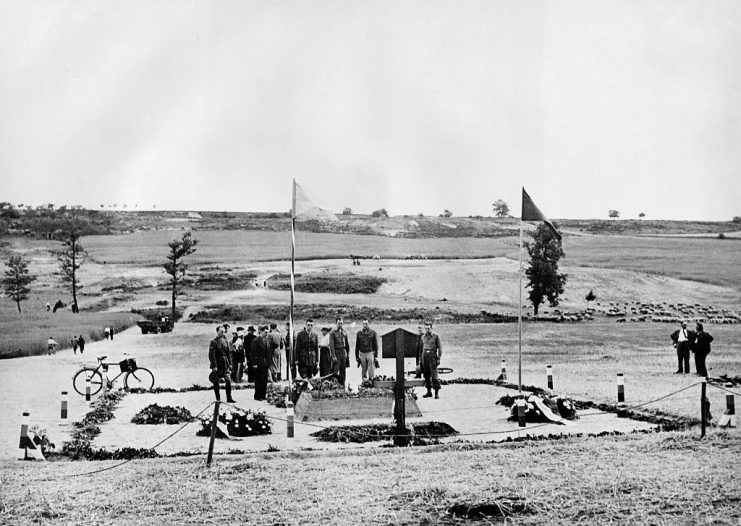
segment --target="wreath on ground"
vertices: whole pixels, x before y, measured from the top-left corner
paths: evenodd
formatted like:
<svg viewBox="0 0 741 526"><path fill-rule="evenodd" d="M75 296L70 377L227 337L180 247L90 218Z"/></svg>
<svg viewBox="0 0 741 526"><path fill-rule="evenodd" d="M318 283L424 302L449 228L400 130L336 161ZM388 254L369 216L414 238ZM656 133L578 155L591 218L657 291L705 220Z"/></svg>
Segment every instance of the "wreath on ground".
<svg viewBox="0 0 741 526"><path fill-rule="evenodd" d="M219 410L218 421L221 425L217 425L216 438L243 437L271 434L272 432L271 424L265 413L260 411L244 410L228 406L221 406ZM210 436L212 427L212 415L204 414L198 418L202 428L197 431L196 435L201 436Z"/></svg>
<svg viewBox="0 0 741 526"><path fill-rule="evenodd" d="M159 424L177 424L191 421L194 419L190 412L186 408L179 406L174 407L170 406L160 406L155 403L144 408L131 419L131 423L152 425Z"/></svg>
<svg viewBox="0 0 741 526"><path fill-rule="evenodd" d="M311 396L314 400L331 399L389 397L389 389L373 387L371 382L365 382L355 391L351 389L344 389L335 377L326 377L328 378L296 379L293 383L293 402L296 403L302 394L306 393L307 396ZM286 408L285 400L288 395L288 385L268 384L266 398L269 403L279 408Z"/></svg>
<svg viewBox="0 0 741 526"><path fill-rule="evenodd" d="M341 443L361 443L390 440L396 436L396 428L394 424L370 424L366 425L331 426L310 434L321 441ZM427 445L439 443L440 438L456 435L459 432L445 422L427 422L415 423L407 428L407 436L411 437L410 443L414 445Z"/></svg>
<svg viewBox="0 0 741 526"><path fill-rule="evenodd" d="M525 420L530 423L551 422L560 418L570 420L579 419L574 402L570 399L562 396L553 396L543 393L529 395L525 399ZM518 396L505 395L498 400L497 404L509 407L510 414L508 421L518 421L518 409L517 404ZM551 412L550 416L547 412Z"/></svg>

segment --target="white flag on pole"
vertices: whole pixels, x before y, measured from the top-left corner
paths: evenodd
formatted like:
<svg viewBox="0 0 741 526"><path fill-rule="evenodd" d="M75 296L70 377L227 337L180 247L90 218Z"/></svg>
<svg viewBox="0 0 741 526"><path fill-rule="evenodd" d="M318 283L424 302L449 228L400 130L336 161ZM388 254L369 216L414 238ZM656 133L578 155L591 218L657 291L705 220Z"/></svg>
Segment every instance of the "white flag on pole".
<svg viewBox="0 0 741 526"><path fill-rule="evenodd" d="M299 184L294 181L294 199L293 208L294 219L301 221L303 220L337 221L336 215L329 211L317 206L313 200L306 191Z"/></svg>

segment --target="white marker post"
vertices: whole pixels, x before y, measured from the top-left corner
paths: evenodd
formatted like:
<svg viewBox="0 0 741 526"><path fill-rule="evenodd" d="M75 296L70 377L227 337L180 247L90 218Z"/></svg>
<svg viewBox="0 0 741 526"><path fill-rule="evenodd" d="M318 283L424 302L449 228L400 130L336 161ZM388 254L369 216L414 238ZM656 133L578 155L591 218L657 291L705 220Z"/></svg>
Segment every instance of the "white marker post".
<svg viewBox="0 0 741 526"><path fill-rule="evenodd" d="M291 399L288 398L286 405L287 415L287 438L294 438L294 405ZM290 393L286 396L290 397Z"/></svg>
<svg viewBox="0 0 741 526"><path fill-rule="evenodd" d="M61 419L65 421L68 417L68 392L66 391L62 391L61 393L62 397L61 404Z"/></svg>
<svg viewBox="0 0 741 526"><path fill-rule="evenodd" d="M507 381L506 365L506 361L504 358L501 363L501 377L503 381Z"/></svg>
<svg viewBox="0 0 741 526"><path fill-rule="evenodd" d="M718 423L719 427L736 428L735 402L735 398L733 394L726 394L726 409L724 413L720 419Z"/></svg>
<svg viewBox="0 0 741 526"><path fill-rule="evenodd" d="M553 374L552 367L551 365L547 365L546 369L547 377L547 387L549 390L553 390Z"/></svg>
<svg viewBox="0 0 741 526"><path fill-rule="evenodd" d="M522 398L518 398L516 402L517 408L518 423L520 428L526 427L526 417L525 419L526 411L526 401Z"/></svg>
<svg viewBox="0 0 741 526"><path fill-rule="evenodd" d="M624 373L617 373L617 406L618 410L617 415L620 419L626 417L625 412L624 414L625 404L624 377Z"/></svg>

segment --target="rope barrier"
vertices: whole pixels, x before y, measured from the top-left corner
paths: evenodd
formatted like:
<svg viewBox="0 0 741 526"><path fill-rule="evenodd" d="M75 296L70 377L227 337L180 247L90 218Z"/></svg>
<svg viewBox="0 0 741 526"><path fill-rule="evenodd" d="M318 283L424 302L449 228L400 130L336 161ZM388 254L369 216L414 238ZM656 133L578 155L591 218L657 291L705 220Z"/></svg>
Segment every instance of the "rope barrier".
<svg viewBox="0 0 741 526"><path fill-rule="evenodd" d="M641 403L633 406L626 407L621 409L623 411L627 411L637 409L653 403L657 402L675 395L701 384L703 382L697 382L679 390L660 397L656 399L646 402ZM613 412L603 411L598 411L591 413L586 413L579 416L587 416L604 415L613 414Z"/></svg>
<svg viewBox="0 0 741 526"><path fill-rule="evenodd" d="M87 472L68 475L63 478L67 478L92 475L115 469L139 458L138 456L133 458L127 459L115 465ZM147 449L152 450L158 447L184 429L184 428L193 423L193 421L184 423L181 427L153 446ZM194 416L194 421L202 414L212 406L216 402L211 402L202 410Z"/></svg>
<svg viewBox="0 0 741 526"><path fill-rule="evenodd" d="M711 384L713 383L708 383L709 386L727 392L736 396L740 396L741 398L741 394L737 393L734 391L722 386Z"/></svg>

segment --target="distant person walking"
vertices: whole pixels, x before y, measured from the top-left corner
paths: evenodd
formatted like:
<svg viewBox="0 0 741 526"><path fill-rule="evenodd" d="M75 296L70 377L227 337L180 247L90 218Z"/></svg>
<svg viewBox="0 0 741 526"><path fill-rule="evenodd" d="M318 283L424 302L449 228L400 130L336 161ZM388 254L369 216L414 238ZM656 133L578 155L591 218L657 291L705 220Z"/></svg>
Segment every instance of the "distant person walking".
<svg viewBox="0 0 741 526"><path fill-rule="evenodd" d="M281 357L284 344L282 336L280 332L277 328L277 324L273 322L270 325L270 331L267 335L267 342L271 354L270 373L273 382L281 381Z"/></svg>
<svg viewBox="0 0 741 526"><path fill-rule="evenodd" d="M297 362L298 372L301 378L309 379L315 376L317 372L318 356L318 337L313 331L314 323L312 319L307 319L304 328L297 334L295 349Z"/></svg>
<svg viewBox="0 0 741 526"><path fill-rule="evenodd" d="M378 361L378 340L376 332L369 327L369 320L365 319L362 321L363 327L356 335L355 355L357 364L361 367L362 373L362 380L372 380L375 375L375 368Z"/></svg>
<svg viewBox="0 0 741 526"><path fill-rule="evenodd" d="M110 327L105 327L104 330L104 337L107 341L111 336L111 331Z"/></svg>
<svg viewBox="0 0 741 526"><path fill-rule="evenodd" d="M80 350L80 354L83 354L86 341L85 340L81 334L78 339L79 348Z"/></svg>
<svg viewBox="0 0 741 526"><path fill-rule="evenodd" d="M51 355L51 354L56 352L56 348L58 344L54 339L50 336L48 340L47 341L47 346L48 354Z"/></svg>
<svg viewBox="0 0 741 526"><path fill-rule="evenodd" d="M344 387L346 380L346 370L349 366L349 342L347 334L343 327L343 320L337 317L336 324L336 328L331 331L329 336L330 354L334 356L337 360L333 368L333 373L337 375L340 384Z"/></svg>
<svg viewBox="0 0 741 526"><path fill-rule="evenodd" d="M71 338L71 344L73 349L73 353L76 354L78 349L79 341L77 337L76 336L73 336L72 340Z"/></svg>
<svg viewBox="0 0 741 526"><path fill-rule="evenodd" d="M216 328L217 336L209 343L209 359L211 372L209 378L213 385L216 401L220 400L220 380L223 378L225 382L225 389L228 403L235 403L231 395L231 382L230 378L231 366L230 346L225 334L225 329L222 324Z"/></svg>
<svg viewBox="0 0 741 526"><path fill-rule="evenodd" d="M694 344L691 349L695 356L696 375L700 376L707 377L706 358L711 351L711 343L713 340L713 336L704 331L703 323L697 322L696 324L695 339Z"/></svg>
<svg viewBox="0 0 741 526"><path fill-rule="evenodd" d="M51 309L51 306L49 302L46 302L46 310L48 313Z"/></svg>
<svg viewBox="0 0 741 526"><path fill-rule="evenodd" d="M435 399L439 399L440 384L438 378L438 373L437 369L440 363L442 352L442 348L439 336L432 332L432 323L428 322L425 325L425 332L422 336L422 353L420 357L420 362L425 381L425 385L427 392L423 397L427 398L432 396L432 388L435 392Z"/></svg>
<svg viewBox="0 0 741 526"><path fill-rule="evenodd" d="M112 341L114 337L114 333L115 331L113 327L111 327L110 330L110 338Z"/></svg>
<svg viewBox="0 0 741 526"><path fill-rule="evenodd" d="M337 361L330 349L330 339L329 334L331 329L328 327L323 327L321 330L321 334L318 339L319 361L319 366L320 376L323 377L330 375L332 370L333 364Z"/></svg>
<svg viewBox="0 0 741 526"><path fill-rule="evenodd" d="M674 374L689 374L690 372L689 360L690 348L694 342L695 334L686 328L686 322L682 321L679 328L670 335L670 337L676 348L678 363L678 369Z"/></svg>
<svg viewBox="0 0 741 526"><path fill-rule="evenodd" d="M254 399L260 401L266 400L266 392L267 388L269 371L271 363L271 352L269 349L267 339L267 326L258 326L258 334L251 339L250 349L255 387Z"/></svg>

